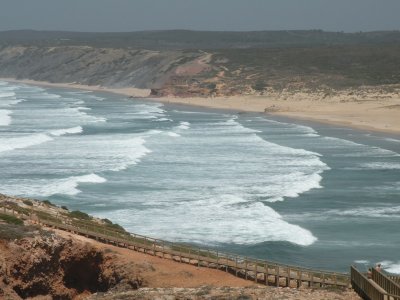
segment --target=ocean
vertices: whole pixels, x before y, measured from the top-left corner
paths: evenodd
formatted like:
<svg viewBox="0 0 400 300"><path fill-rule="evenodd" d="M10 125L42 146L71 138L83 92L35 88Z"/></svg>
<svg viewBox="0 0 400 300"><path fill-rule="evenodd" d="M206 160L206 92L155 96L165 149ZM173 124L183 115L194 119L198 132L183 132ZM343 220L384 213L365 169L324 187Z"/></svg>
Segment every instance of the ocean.
<svg viewBox="0 0 400 300"><path fill-rule="evenodd" d="M350 264L357 264L362 269L380 261L388 272L400 273L400 142L400 137L269 116L262 114L214 110L153 102L106 93L38 87L0 81L0 193L42 199L119 223L131 232L163 239L202 246L283 263L336 271L348 272Z"/></svg>

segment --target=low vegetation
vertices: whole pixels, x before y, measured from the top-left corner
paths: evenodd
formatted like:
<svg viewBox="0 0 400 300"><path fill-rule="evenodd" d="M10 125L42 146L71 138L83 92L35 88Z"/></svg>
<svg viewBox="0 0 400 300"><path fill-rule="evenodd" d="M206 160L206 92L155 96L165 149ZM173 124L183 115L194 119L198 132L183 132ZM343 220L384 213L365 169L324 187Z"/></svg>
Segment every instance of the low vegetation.
<svg viewBox="0 0 400 300"><path fill-rule="evenodd" d="M24 222L20 219L16 217L0 213L0 221L4 221L5 223L18 225L22 225L23 223Z"/></svg>
<svg viewBox="0 0 400 300"><path fill-rule="evenodd" d="M39 229L33 226L25 226L18 224L19 225L13 224L2 224L0 221L0 239L9 241L12 240L18 240L25 237L34 235L34 232L38 230Z"/></svg>
<svg viewBox="0 0 400 300"><path fill-rule="evenodd" d="M69 213L69 215L70 217L82 220L91 220L91 217L86 213L82 212L78 210L74 211L73 211Z"/></svg>

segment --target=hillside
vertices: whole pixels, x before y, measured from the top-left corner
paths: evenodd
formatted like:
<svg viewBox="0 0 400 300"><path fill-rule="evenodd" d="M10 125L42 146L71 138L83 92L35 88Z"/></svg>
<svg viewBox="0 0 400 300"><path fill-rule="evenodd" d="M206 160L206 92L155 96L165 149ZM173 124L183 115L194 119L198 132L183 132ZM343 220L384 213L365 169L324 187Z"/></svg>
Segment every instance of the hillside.
<svg viewBox="0 0 400 300"><path fill-rule="evenodd" d="M132 87L153 89L153 96L173 95L178 96L222 96L252 94L262 94L286 90L295 92L320 90L328 92L363 86L376 86L400 84L400 32L342 33L335 33L318 31L246 32L211 32L165 31L122 33L91 33L12 31L0 33L0 77L7 77L63 83L76 83L109 87Z"/></svg>
<svg viewBox="0 0 400 300"><path fill-rule="evenodd" d="M89 46L99 48L127 48L157 50L167 50L198 49L208 50L212 49L273 48L298 47L316 47L340 45L371 45L400 44L400 31L356 32L358 33L329 32L318 30L296 30L274 31L251 31L245 32L172 30L102 33L49 31L17 30L0 32L0 40L2 44L13 46L17 45L50 47L59 46Z"/></svg>

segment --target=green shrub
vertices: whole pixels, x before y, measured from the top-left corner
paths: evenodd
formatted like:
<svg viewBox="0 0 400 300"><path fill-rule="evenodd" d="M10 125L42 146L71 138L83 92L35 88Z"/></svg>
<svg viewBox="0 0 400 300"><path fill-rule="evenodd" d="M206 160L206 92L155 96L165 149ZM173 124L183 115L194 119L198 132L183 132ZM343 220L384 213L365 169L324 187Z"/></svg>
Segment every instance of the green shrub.
<svg viewBox="0 0 400 300"><path fill-rule="evenodd" d="M261 81L257 81L252 87L253 89L257 91L261 91L265 90L267 86L265 82Z"/></svg>
<svg viewBox="0 0 400 300"><path fill-rule="evenodd" d="M29 200L25 199L27 200L23 200L23 202L24 204L29 206L33 206L33 202Z"/></svg>
<svg viewBox="0 0 400 300"><path fill-rule="evenodd" d="M116 231L121 232L126 232L126 231L121 225L117 224L107 224L107 227L111 228Z"/></svg>
<svg viewBox="0 0 400 300"><path fill-rule="evenodd" d="M68 210L67 211L69 210L66 206L62 206L60 207L64 210Z"/></svg>
<svg viewBox="0 0 400 300"><path fill-rule="evenodd" d="M78 210L77 211L73 211L69 213L69 215L70 217L84 220L91 220L91 216L90 216L87 214Z"/></svg>
<svg viewBox="0 0 400 300"><path fill-rule="evenodd" d="M126 231L122 226L118 224L114 224L113 222L108 219L104 218L106 219L102 219L102 220L108 228L112 229L119 232L126 232Z"/></svg>
<svg viewBox="0 0 400 300"><path fill-rule="evenodd" d="M43 200L42 203L48 206L56 206L48 200Z"/></svg>
<svg viewBox="0 0 400 300"><path fill-rule="evenodd" d="M24 224L23 223L23 221L18 218L17 217L4 214L1 214L0 212L0 220L2 220L9 224L20 225Z"/></svg>

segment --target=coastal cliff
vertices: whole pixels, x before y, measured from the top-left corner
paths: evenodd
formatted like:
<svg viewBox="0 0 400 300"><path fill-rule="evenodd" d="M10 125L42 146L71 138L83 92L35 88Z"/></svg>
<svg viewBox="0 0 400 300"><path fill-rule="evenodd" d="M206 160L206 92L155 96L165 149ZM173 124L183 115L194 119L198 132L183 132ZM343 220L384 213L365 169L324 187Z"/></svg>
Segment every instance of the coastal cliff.
<svg viewBox="0 0 400 300"><path fill-rule="evenodd" d="M0 77L5 77L62 83L69 83L116 88L126 88L130 87L152 89L152 96L176 96L181 97L198 96L273 95L283 93L319 93L326 97L339 91L355 89L366 86L392 92L392 85L400 84L400 72L397 67L400 63L400 34L396 32L353 34L332 33L319 31L224 33L178 31L102 34L54 32L17 32L0 32Z"/></svg>

